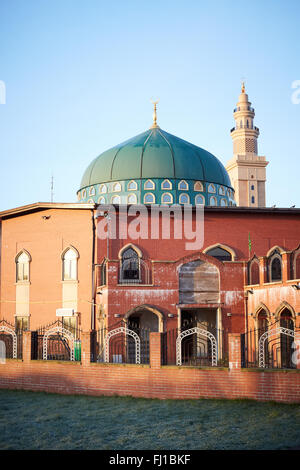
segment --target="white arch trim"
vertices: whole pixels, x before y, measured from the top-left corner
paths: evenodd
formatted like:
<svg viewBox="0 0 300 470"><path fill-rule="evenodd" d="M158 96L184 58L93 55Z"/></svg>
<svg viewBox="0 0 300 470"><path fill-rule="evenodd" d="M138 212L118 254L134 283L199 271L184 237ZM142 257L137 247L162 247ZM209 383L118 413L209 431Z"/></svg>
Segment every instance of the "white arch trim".
<svg viewBox="0 0 300 470"><path fill-rule="evenodd" d="M224 250L229 252L230 253L232 257L232 261L235 261L236 259L236 254L234 250L228 246L223 244L217 243L215 244L210 246L204 249L203 252L205 254L210 250L216 248L220 248Z"/></svg>
<svg viewBox="0 0 300 470"><path fill-rule="evenodd" d="M176 364L178 365L182 365L182 352L181 347L182 339L185 337L193 334L196 333L202 336L209 338L211 342L212 352L212 366L217 366L217 342L215 336L211 333L206 330L202 329L198 327L195 327L184 331L180 334L179 335L176 340Z"/></svg>
<svg viewBox="0 0 300 470"><path fill-rule="evenodd" d="M127 244L121 248L119 252L118 257L121 261L122 257L122 256L124 252L125 251L129 248L133 249L137 254L139 258L142 258L142 253L140 249L138 247L131 243Z"/></svg>
<svg viewBox="0 0 300 470"><path fill-rule="evenodd" d="M278 250L280 254L284 253L286 250L285 251L282 247L278 246L274 246L267 252L266 257L268 257L276 250Z"/></svg>
<svg viewBox="0 0 300 470"><path fill-rule="evenodd" d="M266 331L260 338L259 341L259 367L261 368L265 368L265 343L266 339L272 337L272 336L276 336L280 334L284 334L291 337L295 338L295 332L292 330L282 327L278 327L278 328Z"/></svg>
<svg viewBox="0 0 300 470"><path fill-rule="evenodd" d="M111 337L121 333L123 333L133 337L135 341L136 351L136 364L140 364L140 339L138 335L133 331L125 327L120 327L111 331L106 335L105 340L105 362L108 363L109 361L109 342Z"/></svg>
<svg viewBox="0 0 300 470"><path fill-rule="evenodd" d="M13 339L13 358L16 359L17 357L17 336L15 332L10 328L6 326L2 325L0 327L0 331L3 331L11 335L12 335Z"/></svg>
<svg viewBox="0 0 300 470"><path fill-rule="evenodd" d="M75 339L73 334L68 330L62 327L57 326L47 331L46 332L43 337L43 360L47 360L47 350L48 342L47 344L48 337L53 335L57 333L59 333L63 336L67 338L71 343L71 355L70 360L74 362L74 341Z"/></svg>

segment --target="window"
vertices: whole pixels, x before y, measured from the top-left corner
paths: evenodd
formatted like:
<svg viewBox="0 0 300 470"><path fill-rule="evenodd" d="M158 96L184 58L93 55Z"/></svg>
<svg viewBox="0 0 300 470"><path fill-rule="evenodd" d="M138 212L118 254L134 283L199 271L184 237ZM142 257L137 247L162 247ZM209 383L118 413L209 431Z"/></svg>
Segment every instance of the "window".
<svg viewBox="0 0 300 470"><path fill-rule="evenodd" d="M146 204L150 204L155 203L155 196L151 193L147 193L146 195L145 193L144 199L144 203Z"/></svg>
<svg viewBox="0 0 300 470"><path fill-rule="evenodd" d="M111 203L114 204L120 204L120 196L113 196L111 199Z"/></svg>
<svg viewBox="0 0 300 470"><path fill-rule="evenodd" d="M227 200L223 198L220 200L220 205L223 206L223 207L228 205Z"/></svg>
<svg viewBox="0 0 300 470"><path fill-rule="evenodd" d="M155 185L153 181L151 180L147 180L144 184L144 189L155 189Z"/></svg>
<svg viewBox="0 0 300 470"><path fill-rule="evenodd" d="M77 195L78 201L80 201L81 197L81 195L80 190Z"/></svg>
<svg viewBox="0 0 300 470"><path fill-rule="evenodd" d="M225 195L225 190L223 186L220 186L219 189L219 194L221 195Z"/></svg>
<svg viewBox="0 0 300 470"><path fill-rule="evenodd" d="M106 285L106 277L107 271L106 266L107 268L107 264L106 260L101 264L100 269L100 274L99 285L101 286Z"/></svg>
<svg viewBox="0 0 300 470"><path fill-rule="evenodd" d="M251 198L251 203L255 203L255 198L253 195Z"/></svg>
<svg viewBox="0 0 300 470"><path fill-rule="evenodd" d="M198 181L196 183L195 181L194 187L194 191L202 191L204 190L203 187L202 183Z"/></svg>
<svg viewBox="0 0 300 470"><path fill-rule="evenodd" d="M215 258L219 260L220 261L232 261L232 254L224 249L220 247L214 247L205 252L206 254Z"/></svg>
<svg viewBox="0 0 300 470"><path fill-rule="evenodd" d="M255 258L251 260L248 265L248 284L259 284L259 260L256 258Z"/></svg>
<svg viewBox="0 0 300 470"><path fill-rule="evenodd" d="M281 256L280 251L276 250L269 256L268 269L268 276L269 282L272 282L281 281L282 277L282 271Z"/></svg>
<svg viewBox="0 0 300 470"><path fill-rule="evenodd" d="M23 251L17 256L16 261L16 281L19 282L25 281L29 281L29 270L30 256L27 252Z"/></svg>
<svg viewBox="0 0 300 470"><path fill-rule="evenodd" d="M135 194L130 194L127 199L128 204L136 204L137 202L137 198Z"/></svg>
<svg viewBox="0 0 300 470"><path fill-rule="evenodd" d="M63 260L63 272L62 277L64 281L69 280L77 280L77 265L78 253L72 248L68 248L64 253L62 258Z"/></svg>
<svg viewBox="0 0 300 470"><path fill-rule="evenodd" d="M127 190L137 190L137 183L135 181L131 181L128 183Z"/></svg>
<svg viewBox="0 0 300 470"><path fill-rule="evenodd" d="M215 193L216 191L215 186L213 184L209 184L208 187L208 192L211 193Z"/></svg>
<svg viewBox="0 0 300 470"><path fill-rule="evenodd" d="M162 196L161 202L164 204L172 204L173 202L173 198L172 194L168 193L164 193Z"/></svg>
<svg viewBox="0 0 300 470"><path fill-rule="evenodd" d="M86 192L85 188L82 192L82 199L85 199L86 197Z"/></svg>
<svg viewBox="0 0 300 470"><path fill-rule="evenodd" d="M90 198L87 202L90 203L94 203L94 200Z"/></svg>
<svg viewBox="0 0 300 470"><path fill-rule="evenodd" d="M98 204L105 204L106 202L106 200L104 196L100 196L98 200Z"/></svg>
<svg viewBox="0 0 300 470"><path fill-rule="evenodd" d="M179 199L179 203L182 204L188 204L190 203L190 199L188 194L180 194Z"/></svg>
<svg viewBox="0 0 300 470"><path fill-rule="evenodd" d="M254 185L251 185L251 190L254 190Z"/></svg>
<svg viewBox="0 0 300 470"><path fill-rule="evenodd" d="M99 187L99 191L100 195L101 193L105 193L107 192L107 188L105 184L101 184Z"/></svg>
<svg viewBox="0 0 300 470"><path fill-rule="evenodd" d="M94 196L95 194L95 189L92 185L89 190L89 196Z"/></svg>
<svg viewBox="0 0 300 470"><path fill-rule="evenodd" d="M291 279L300 279L300 249L296 250L296 251L293 256L292 269L292 274Z"/></svg>
<svg viewBox="0 0 300 470"><path fill-rule="evenodd" d="M118 182L114 184L113 187L113 192L120 192L121 190L121 184Z"/></svg>
<svg viewBox="0 0 300 470"><path fill-rule="evenodd" d="M210 206L216 206L217 205L217 201L215 197L211 196L213 197L210 197Z"/></svg>
<svg viewBox="0 0 300 470"><path fill-rule="evenodd" d="M164 189L172 189L172 183L167 179L163 181L161 185L161 188Z"/></svg>
<svg viewBox="0 0 300 470"><path fill-rule="evenodd" d="M77 320L77 316L71 316L67 317L62 317L63 328L64 328L69 331L76 337Z"/></svg>
<svg viewBox="0 0 300 470"><path fill-rule="evenodd" d="M196 194L195 201L195 205L203 205L205 204L205 200L203 196L199 194L197 196Z"/></svg>
<svg viewBox="0 0 300 470"><path fill-rule="evenodd" d="M29 317L27 316L19 316L15 317L15 325L16 331L25 331L29 329Z"/></svg>
<svg viewBox="0 0 300 470"><path fill-rule="evenodd" d="M137 252L133 248L129 247L123 251L121 261L121 281L132 281L140 279L140 260Z"/></svg>
<svg viewBox="0 0 300 470"><path fill-rule="evenodd" d="M188 190L189 188L187 182L184 180L183 180L179 182L178 187L179 190Z"/></svg>

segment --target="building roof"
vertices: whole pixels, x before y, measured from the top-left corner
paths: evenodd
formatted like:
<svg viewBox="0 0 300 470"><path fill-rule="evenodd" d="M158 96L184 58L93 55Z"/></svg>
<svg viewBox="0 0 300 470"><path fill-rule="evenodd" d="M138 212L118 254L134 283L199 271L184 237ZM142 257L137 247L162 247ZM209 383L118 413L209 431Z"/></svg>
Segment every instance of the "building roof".
<svg viewBox="0 0 300 470"><path fill-rule="evenodd" d="M29 213L34 212L51 209L66 209L85 210L89 210L93 209L97 206L92 203L79 204L77 203L70 203L39 202L21 206L7 210L1 211L0 214L0 219L5 219L3 218L21 215L25 213Z"/></svg>
<svg viewBox="0 0 300 470"><path fill-rule="evenodd" d="M169 133L156 126L106 151L93 160L85 171L81 182L80 189L96 184L116 181L136 179L169 178L199 180L231 187L230 179L224 166L216 157L209 152Z"/></svg>

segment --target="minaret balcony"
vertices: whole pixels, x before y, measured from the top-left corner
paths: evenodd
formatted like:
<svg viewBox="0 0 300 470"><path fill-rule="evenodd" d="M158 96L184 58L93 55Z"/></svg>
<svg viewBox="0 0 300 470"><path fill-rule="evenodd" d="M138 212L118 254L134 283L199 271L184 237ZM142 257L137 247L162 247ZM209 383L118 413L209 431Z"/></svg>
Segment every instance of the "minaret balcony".
<svg viewBox="0 0 300 470"><path fill-rule="evenodd" d="M255 126L250 127L252 126L243 125L239 125L239 126L234 127L229 131L232 133L234 131L242 129L253 130L254 130L259 133L259 128Z"/></svg>
<svg viewBox="0 0 300 470"><path fill-rule="evenodd" d="M241 107L238 107L234 108L233 112L236 113L236 112L245 111L249 111L253 113L255 112L254 108L249 106L245 107L245 106Z"/></svg>

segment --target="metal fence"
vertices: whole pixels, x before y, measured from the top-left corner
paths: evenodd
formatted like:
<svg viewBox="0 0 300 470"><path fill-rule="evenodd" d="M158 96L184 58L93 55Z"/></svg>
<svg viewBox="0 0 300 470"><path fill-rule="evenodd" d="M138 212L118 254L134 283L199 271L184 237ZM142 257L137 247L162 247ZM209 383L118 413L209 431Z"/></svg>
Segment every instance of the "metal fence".
<svg viewBox="0 0 300 470"><path fill-rule="evenodd" d="M91 362L98 362L123 363L132 363L149 364L150 360L149 343L150 333L150 329L133 326L129 326L119 325L112 328L105 328L94 331L91 336Z"/></svg>
<svg viewBox="0 0 300 470"><path fill-rule="evenodd" d="M163 365L176 365L203 366L228 366L228 330L220 329L201 325L196 327L193 323L181 329L173 329L163 333L162 336L161 361Z"/></svg>
<svg viewBox="0 0 300 470"><path fill-rule="evenodd" d="M46 326L41 327L35 331L32 332L31 339L31 360L55 360L68 361L72 360L79 361L81 360L81 329L66 326L62 321L58 320L53 323Z"/></svg>
<svg viewBox="0 0 300 470"><path fill-rule="evenodd" d="M0 339L3 343L5 348L5 354L6 358L11 358L22 359L23 355L23 331L15 328L15 326L4 319L0 321Z"/></svg>
<svg viewBox="0 0 300 470"><path fill-rule="evenodd" d="M247 368L267 368L294 369L297 367L295 357L295 335L300 329L294 327L292 322L288 325L277 321L263 328L253 329L247 331L241 335L242 363L242 367Z"/></svg>

